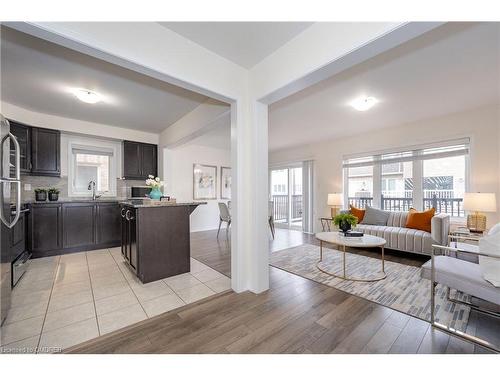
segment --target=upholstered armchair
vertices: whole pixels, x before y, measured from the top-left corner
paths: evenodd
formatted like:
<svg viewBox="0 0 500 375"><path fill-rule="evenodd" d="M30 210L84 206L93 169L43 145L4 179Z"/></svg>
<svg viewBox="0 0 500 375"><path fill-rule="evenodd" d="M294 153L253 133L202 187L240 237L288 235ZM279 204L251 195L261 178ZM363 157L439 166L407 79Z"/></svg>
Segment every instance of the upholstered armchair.
<svg viewBox="0 0 500 375"><path fill-rule="evenodd" d="M439 245L434 245L430 260L422 266L421 276L431 280L431 324L436 327L454 335L464 338L498 352L500 351L500 343L492 343L480 338L450 328L446 325L435 321L435 293L438 283L447 287L447 299L454 303L464 304L475 310L500 319L500 222L484 237L480 239L478 246L470 245L463 247L455 247ZM450 289L461 291L468 295L498 306L498 309L490 310L472 303L450 298Z"/></svg>

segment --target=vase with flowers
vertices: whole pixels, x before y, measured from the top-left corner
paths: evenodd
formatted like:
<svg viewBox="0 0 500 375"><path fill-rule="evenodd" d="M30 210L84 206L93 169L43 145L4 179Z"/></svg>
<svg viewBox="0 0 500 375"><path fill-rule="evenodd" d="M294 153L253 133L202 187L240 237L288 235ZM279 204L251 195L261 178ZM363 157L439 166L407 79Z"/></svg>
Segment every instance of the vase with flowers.
<svg viewBox="0 0 500 375"><path fill-rule="evenodd" d="M156 177L152 175L149 175L147 180L146 181L146 185L150 187L151 187L151 191L149 195L150 198L154 200L160 200L162 196L162 193L160 189L163 184L159 177Z"/></svg>

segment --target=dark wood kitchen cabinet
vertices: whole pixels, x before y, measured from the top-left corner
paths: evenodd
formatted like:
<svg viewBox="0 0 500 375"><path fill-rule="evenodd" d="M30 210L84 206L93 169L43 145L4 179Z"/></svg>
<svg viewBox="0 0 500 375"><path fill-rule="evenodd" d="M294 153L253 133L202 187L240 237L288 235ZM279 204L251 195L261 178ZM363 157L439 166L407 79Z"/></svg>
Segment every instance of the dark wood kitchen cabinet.
<svg viewBox="0 0 500 375"><path fill-rule="evenodd" d="M34 258L91 250L120 246L121 240L120 211L118 202L87 202L31 203L31 213L29 222L30 246Z"/></svg>
<svg viewBox="0 0 500 375"><path fill-rule="evenodd" d="M52 176L60 176L60 132L55 130L39 128L32 128L31 133L32 131L31 137L32 141L31 148L31 175Z"/></svg>
<svg viewBox="0 0 500 375"><path fill-rule="evenodd" d="M106 202L104 203L97 203L96 207L97 211L96 213L97 243L105 245L108 244L113 245L119 244L121 240L121 227L120 206L116 203L110 203Z"/></svg>
<svg viewBox="0 0 500 375"><path fill-rule="evenodd" d="M10 130L12 134L16 137L20 146L20 170L22 174L27 174L31 172L31 127L29 126L12 121L8 121L10 122ZM10 146L11 150L11 164L15 164L14 144L12 142Z"/></svg>
<svg viewBox="0 0 500 375"><path fill-rule="evenodd" d="M149 144L142 144L141 147L142 154L141 158L142 166L142 176L145 180L149 175L157 176L157 145Z"/></svg>
<svg viewBox="0 0 500 375"><path fill-rule="evenodd" d="M21 173L42 176L60 176L60 132L56 130L40 128L34 127L14 121L9 120L11 127L11 132L18 140L20 147L20 161ZM14 163L14 145L11 143L11 163Z"/></svg>
<svg viewBox="0 0 500 375"><path fill-rule="evenodd" d="M58 254L58 250L62 248L62 204L36 204L31 206L30 211L30 219L29 228L31 243L31 250L33 254L33 257L40 257L54 255Z"/></svg>
<svg viewBox="0 0 500 375"><path fill-rule="evenodd" d="M137 234L137 223L136 218L137 210L129 207L123 206L121 210L122 236L121 251L124 258L137 275L138 269Z"/></svg>
<svg viewBox="0 0 500 375"><path fill-rule="evenodd" d="M140 143L133 142L127 141L123 141L123 177L126 178L132 179L141 177L141 150Z"/></svg>
<svg viewBox="0 0 500 375"><path fill-rule="evenodd" d="M93 203L66 203L62 205L63 215L63 248L88 247L96 243L95 235L96 221L96 205Z"/></svg>
<svg viewBox="0 0 500 375"><path fill-rule="evenodd" d="M123 141L123 177L126 179L147 179L149 175L157 176L157 146L158 145L127 141Z"/></svg>

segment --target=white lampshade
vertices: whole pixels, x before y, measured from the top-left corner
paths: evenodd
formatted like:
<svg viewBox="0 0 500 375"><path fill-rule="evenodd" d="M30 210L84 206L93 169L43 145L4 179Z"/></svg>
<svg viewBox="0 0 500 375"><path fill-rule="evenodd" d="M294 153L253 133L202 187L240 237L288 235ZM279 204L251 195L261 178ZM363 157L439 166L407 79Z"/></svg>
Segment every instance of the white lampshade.
<svg viewBox="0 0 500 375"><path fill-rule="evenodd" d="M342 206L343 202L343 197L342 193L331 193L329 194L328 195L328 206Z"/></svg>
<svg viewBox="0 0 500 375"><path fill-rule="evenodd" d="M496 197L495 193L465 193L463 202L464 204L464 210L478 212L496 212L497 208Z"/></svg>

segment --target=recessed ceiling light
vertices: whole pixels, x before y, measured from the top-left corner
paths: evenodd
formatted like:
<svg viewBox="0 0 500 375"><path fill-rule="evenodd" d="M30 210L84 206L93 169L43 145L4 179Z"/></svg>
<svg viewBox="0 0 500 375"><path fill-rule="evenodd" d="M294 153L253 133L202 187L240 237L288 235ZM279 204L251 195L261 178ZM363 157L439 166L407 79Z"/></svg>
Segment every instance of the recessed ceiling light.
<svg viewBox="0 0 500 375"><path fill-rule="evenodd" d="M78 99L86 103L93 104L100 102L102 99L101 95L91 90L78 88L79 89L73 89L72 92Z"/></svg>
<svg viewBox="0 0 500 375"><path fill-rule="evenodd" d="M372 97L360 97L351 102L350 105L355 109L359 111L366 111L373 107L378 101L376 98Z"/></svg>

